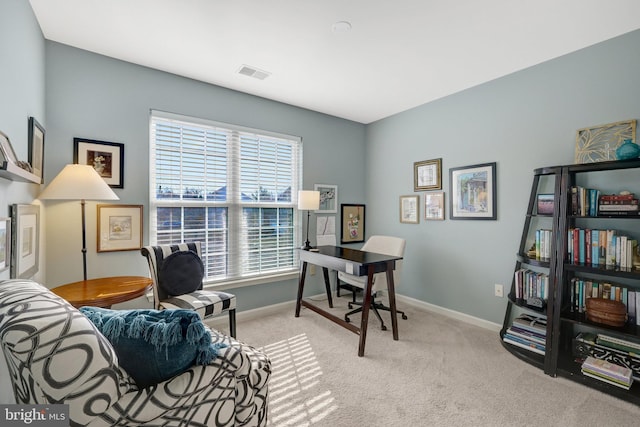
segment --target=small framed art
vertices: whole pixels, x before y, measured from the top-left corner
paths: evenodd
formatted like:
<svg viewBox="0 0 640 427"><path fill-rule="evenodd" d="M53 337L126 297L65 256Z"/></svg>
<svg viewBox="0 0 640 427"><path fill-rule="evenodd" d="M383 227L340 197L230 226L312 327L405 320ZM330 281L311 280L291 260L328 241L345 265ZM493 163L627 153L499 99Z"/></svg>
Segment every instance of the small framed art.
<svg viewBox="0 0 640 427"><path fill-rule="evenodd" d="M407 195L405 196L400 196L400 223L411 223L415 224L419 223L419 195Z"/></svg>
<svg viewBox="0 0 640 427"><path fill-rule="evenodd" d="M424 197L425 199L425 220L445 220L445 207L444 192L432 192L430 193L426 193Z"/></svg>
<svg viewBox="0 0 640 427"><path fill-rule="evenodd" d="M441 168L442 158L437 158L439 159L427 160L414 163L414 191L433 190L438 190L442 189Z"/></svg>
<svg viewBox="0 0 640 427"><path fill-rule="evenodd" d="M553 215L554 209L554 194L537 194L537 202L536 211L538 215Z"/></svg>
<svg viewBox="0 0 640 427"><path fill-rule="evenodd" d="M455 220L465 219L472 220L497 220L496 209L497 205L496 200L496 162L448 169L450 176L450 219Z"/></svg>
<svg viewBox="0 0 640 427"><path fill-rule="evenodd" d="M10 268L11 258L11 218L0 218L0 272Z"/></svg>
<svg viewBox="0 0 640 427"><path fill-rule="evenodd" d="M91 165L107 183L111 188L124 188L124 144L118 143L78 138L74 138L74 153L73 160L75 164Z"/></svg>
<svg viewBox="0 0 640 427"><path fill-rule="evenodd" d="M142 247L143 227L143 205L119 205L97 204L97 252L125 251L132 250L137 250Z"/></svg>
<svg viewBox="0 0 640 427"><path fill-rule="evenodd" d="M337 185L318 184L314 184L314 190L320 192L320 202L319 209L314 212L316 213L320 213L324 214L329 213L337 213L338 189Z"/></svg>
<svg viewBox="0 0 640 427"><path fill-rule="evenodd" d="M15 204L11 206L12 228L11 233L12 239L11 278L24 279L30 278L39 271L39 219L40 209L39 205Z"/></svg>
<svg viewBox="0 0 640 427"><path fill-rule="evenodd" d="M365 234L365 205L361 204L341 204L341 243L349 243L364 242Z"/></svg>
<svg viewBox="0 0 640 427"><path fill-rule="evenodd" d="M31 172L39 178L40 178L40 183L43 183L44 151L45 130L34 117L29 117L28 126L28 139L29 143L28 152L28 158L31 168Z"/></svg>

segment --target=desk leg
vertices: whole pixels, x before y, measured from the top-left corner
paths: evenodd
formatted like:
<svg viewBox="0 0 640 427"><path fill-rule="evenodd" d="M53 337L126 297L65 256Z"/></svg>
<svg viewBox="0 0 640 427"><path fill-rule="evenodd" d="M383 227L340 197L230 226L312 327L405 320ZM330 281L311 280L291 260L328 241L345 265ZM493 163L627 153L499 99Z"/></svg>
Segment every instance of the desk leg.
<svg viewBox="0 0 640 427"><path fill-rule="evenodd" d="M333 308L332 294L331 291L330 280L329 275L328 268L322 266L324 278L326 291L328 299L328 303L330 308Z"/></svg>
<svg viewBox="0 0 640 427"><path fill-rule="evenodd" d="M364 356L364 351L365 347L366 337L368 322L368 318L372 297L372 286L374 271L374 266L370 265L368 269L367 282L363 293L362 320L361 318L360 336L358 354L360 357Z"/></svg>
<svg viewBox="0 0 640 427"><path fill-rule="evenodd" d="M393 276L393 262L388 262L387 264L386 275L388 287L388 295L390 307L392 326L393 339L398 341L398 325L396 307L395 292L395 288Z"/></svg>
<svg viewBox="0 0 640 427"><path fill-rule="evenodd" d="M295 313L295 317L299 317L300 313L304 287L306 272L307 266L307 262L302 262L300 269L299 278L299 283L297 296L296 303Z"/></svg>

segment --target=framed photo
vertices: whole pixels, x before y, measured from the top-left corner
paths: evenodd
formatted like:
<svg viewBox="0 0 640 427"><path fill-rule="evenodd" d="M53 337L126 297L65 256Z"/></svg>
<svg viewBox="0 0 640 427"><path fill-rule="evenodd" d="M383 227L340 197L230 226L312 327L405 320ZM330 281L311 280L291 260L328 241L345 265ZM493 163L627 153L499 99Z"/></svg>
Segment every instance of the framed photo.
<svg viewBox="0 0 640 427"><path fill-rule="evenodd" d="M11 258L11 218L0 218L0 272L10 268Z"/></svg>
<svg viewBox="0 0 640 427"><path fill-rule="evenodd" d="M91 165L107 183L111 188L124 188L124 144L78 138L74 138L74 157L73 159L75 164Z"/></svg>
<svg viewBox="0 0 640 427"><path fill-rule="evenodd" d="M30 278L39 271L39 217L40 209L39 205L15 204L11 206L12 227L11 234L12 238L11 278L26 279Z"/></svg>
<svg viewBox="0 0 640 427"><path fill-rule="evenodd" d="M28 139L29 143L28 152L28 160L30 164L32 173L40 178L40 183L44 182L43 178L44 176L43 172L44 162L44 150L45 130L37 121L34 117L29 117L28 124Z"/></svg>
<svg viewBox="0 0 640 427"><path fill-rule="evenodd" d="M320 204L319 209L314 212L318 213L337 213L338 189L337 185L314 184L314 190L320 192Z"/></svg>
<svg viewBox="0 0 640 427"><path fill-rule="evenodd" d="M623 143L625 139L630 139L636 143L636 120L628 120L592 127L577 130L575 152L575 163L578 164L617 160L616 149Z"/></svg>
<svg viewBox="0 0 640 427"><path fill-rule="evenodd" d="M8 137L0 131L0 153L3 157L1 160L9 162L17 165L18 161L17 157Z"/></svg>
<svg viewBox="0 0 640 427"><path fill-rule="evenodd" d="M463 219L478 220L497 220L496 210L496 162L448 169L450 176L450 219L455 220Z"/></svg>
<svg viewBox="0 0 640 427"><path fill-rule="evenodd" d="M341 222L342 226L341 233L341 243L349 243L364 242L365 234L365 205L361 204L341 204Z"/></svg>
<svg viewBox="0 0 640 427"><path fill-rule="evenodd" d="M411 223L415 224L419 223L419 195L407 195L405 196L400 196L400 223Z"/></svg>
<svg viewBox="0 0 640 427"><path fill-rule="evenodd" d="M444 192L433 192L431 193L426 193L424 197L425 199L425 220L445 220L445 205Z"/></svg>
<svg viewBox="0 0 640 427"><path fill-rule="evenodd" d="M441 170L441 166L442 158L437 158L439 159L427 160L414 163L414 191L433 190L438 190L442 189Z"/></svg>
<svg viewBox="0 0 640 427"><path fill-rule="evenodd" d="M553 215L554 209L554 194L538 194L537 198L537 202L536 211L538 215Z"/></svg>
<svg viewBox="0 0 640 427"><path fill-rule="evenodd" d="M97 252L125 251L132 250L138 250L142 247L143 227L143 205L119 205L97 204Z"/></svg>

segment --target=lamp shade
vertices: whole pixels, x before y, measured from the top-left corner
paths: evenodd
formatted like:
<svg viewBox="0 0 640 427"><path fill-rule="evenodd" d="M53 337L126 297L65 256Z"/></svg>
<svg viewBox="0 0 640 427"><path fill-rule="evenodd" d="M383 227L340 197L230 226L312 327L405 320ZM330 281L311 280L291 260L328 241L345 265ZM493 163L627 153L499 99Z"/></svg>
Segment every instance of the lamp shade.
<svg viewBox="0 0 640 427"><path fill-rule="evenodd" d="M298 209L303 210L315 210L319 209L320 203L320 191L298 191Z"/></svg>
<svg viewBox="0 0 640 427"><path fill-rule="evenodd" d="M51 182L43 191L38 198L42 200L118 200L119 198L92 166L88 165L72 164L68 164L63 169Z"/></svg>

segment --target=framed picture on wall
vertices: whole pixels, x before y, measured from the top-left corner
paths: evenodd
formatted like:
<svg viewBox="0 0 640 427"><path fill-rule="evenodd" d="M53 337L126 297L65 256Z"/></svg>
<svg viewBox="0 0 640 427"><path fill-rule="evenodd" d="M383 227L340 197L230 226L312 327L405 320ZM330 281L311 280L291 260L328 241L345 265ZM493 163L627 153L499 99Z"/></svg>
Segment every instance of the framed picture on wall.
<svg viewBox="0 0 640 427"><path fill-rule="evenodd" d="M39 205L15 204L11 206L12 227L11 234L12 238L11 278L28 279L37 273L39 269L39 219L40 209Z"/></svg>
<svg viewBox="0 0 640 427"><path fill-rule="evenodd" d="M439 190L442 188L441 171L442 158L427 160L414 163L414 191L433 190Z"/></svg>
<svg viewBox="0 0 640 427"><path fill-rule="evenodd" d="M405 196L400 196L400 223L408 223L415 224L419 223L419 195L407 195Z"/></svg>
<svg viewBox="0 0 640 427"><path fill-rule="evenodd" d="M341 243L349 243L364 242L365 234L365 205L361 204L341 204Z"/></svg>
<svg viewBox="0 0 640 427"><path fill-rule="evenodd" d="M323 214L330 213L337 213L338 189L337 185L318 184L314 184L314 190L320 192L320 204L319 209L314 212Z"/></svg>
<svg viewBox="0 0 640 427"><path fill-rule="evenodd" d="M496 211L496 162L448 169L450 176L450 219L455 220L465 219L472 220L496 220L497 216Z"/></svg>
<svg viewBox="0 0 640 427"><path fill-rule="evenodd" d="M40 183L44 182L43 178L44 156L44 150L45 130L34 117L29 117L28 124L28 139L29 143L28 150L28 158L32 173L40 178Z"/></svg>
<svg viewBox="0 0 640 427"><path fill-rule="evenodd" d="M432 192L430 193L426 193L424 197L425 199L425 220L445 220L445 209L444 192Z"/></svg>
<svg viewBox="0 0 640 427"><path fill-rule="evenodd" d="M104 252L137 250L142 247L143 225L143 205L121 205L97 204L97 252Z"/></svg>
<svg viewBox="0 0 640 427"><path fill-rule="evenodd" d="M75 164L91 165L106 182L111 188L124 188L124 144L118 143L78 138L74 138L74 149L73 160Z"/></svg>
<svg viewBox="0 0 640 427"><path fill-rule="evenodd" d="M0 218L0 272L10 268L11 258L11 218Z"/></svg>

